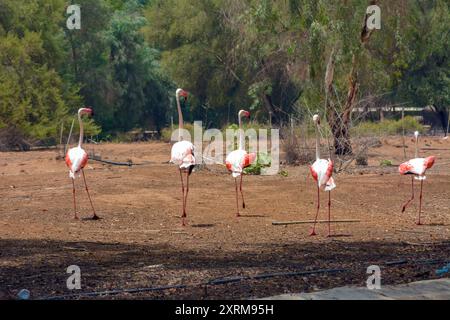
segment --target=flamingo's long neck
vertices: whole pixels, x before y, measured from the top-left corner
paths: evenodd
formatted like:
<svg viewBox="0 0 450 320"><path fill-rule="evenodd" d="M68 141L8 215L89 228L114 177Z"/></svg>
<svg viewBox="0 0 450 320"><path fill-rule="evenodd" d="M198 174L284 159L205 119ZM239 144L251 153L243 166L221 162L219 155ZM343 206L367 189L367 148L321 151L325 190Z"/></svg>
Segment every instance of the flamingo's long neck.
<svg viewBox="0 0 450 320"><path fill-rule="evenodd" d="M83 140L84 132L83 123L81 118L81 114L82 113L78 112L79 129L80 131L79 142L78 147L81 147Z"/></svg>
<svg viewBox="0 0 450 320"><path fill-rule="evenodd" d="M179 141L183 140L183 138L181 133L181 129L183 129L183 117L181 109L180 101L178 93L176 95L177 108L178 112L179 124Z"/></svg>
<svg viewBox="0 0 450 320"><path fill-rule="evenodd" d="M418 158L418 136L416 136L415 139L416 140L415 143L415 158Z"/></svg>
<svg viewBox="0 0 450 320"><path fill-rule="evenodd" d="M242 125L241 114L238 115L239 121L239 150L244 150L245 142L243 132Z"/></svg>
<svg viewBox="0 0 450 320"><path fill-rule="evenodd" d="M319 129L319 125L320 124L316 123L316 130L315 128L316 134L316 160L320 159L320 146Z"/></svg>

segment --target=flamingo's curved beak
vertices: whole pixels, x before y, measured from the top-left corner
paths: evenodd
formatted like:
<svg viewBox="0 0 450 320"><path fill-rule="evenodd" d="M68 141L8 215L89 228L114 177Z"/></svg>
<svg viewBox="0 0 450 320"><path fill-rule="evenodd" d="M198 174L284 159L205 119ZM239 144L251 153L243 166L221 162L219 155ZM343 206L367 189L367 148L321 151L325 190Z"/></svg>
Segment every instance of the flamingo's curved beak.
<svg viewBox="0 0 450 320"><path fill-rule="evenodd" d="M246 117L249 118L250 118L250 112L246 111L245 114Z"/></svg>

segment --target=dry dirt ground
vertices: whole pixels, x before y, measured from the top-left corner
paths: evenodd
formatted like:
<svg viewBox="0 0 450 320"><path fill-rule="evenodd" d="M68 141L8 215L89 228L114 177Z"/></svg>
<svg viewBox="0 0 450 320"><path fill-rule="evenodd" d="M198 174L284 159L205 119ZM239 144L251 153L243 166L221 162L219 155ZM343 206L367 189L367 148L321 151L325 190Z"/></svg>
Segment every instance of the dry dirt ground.
<svg viewBox="0 0 450 320"><path fill-rule="evenodd" d="M185 299L242 298L261 297L292 292L306 292L346 285L365 285L367 267L374 264L381 266L382 283L393 284L439 277L434 272L450 261L450 141L437 138L423 138L421 155L437 155L437 161L424 184L424 226L415 226L417 202L404 213L400 212L401 205L410 195L410 178L399 176L396 167L379 167L380 160L389 158L396 166L404 159L399 138L385 138L381 148L370 149L369 167L353 167L349 172L336 175L337 187L332 194L332 215L334 219L360 219L359 223L333 224L334 237L326 238L326 224L319 224L317 237L309 237L310 224L274 226L272 221L311 220L315 213L315 188L307 166L285 167L289 176L246 176L243 183L247 206L240 218L235 217L234 179L221 167L193 172L188 202L188 225L182 228L180 219L181 197L178 169L167 163L171 145L161 142L130 144L105 144L94 148L105 159L146 164L141 166L121 167L90 161L85 171L95 205L102 220L73 220L72 201L72 186L65 163L58 158L55 150L0 153L0 299L13 299L21 288L29 289L33 298L110 290L185 285L180 288L100 296L106 299L118 298ZM68 265L78 265L81 269L82 289L75 292L66 288ZM79 214L86 219L92 214L81 179L77 179ZM322 192L322 208L319 218L326 219L326 194ZM301 272L336 268L334 273L297 274ZM233 282L204 284L213 279L231 279L244 276ZM408 148L408 157L412 157L413 149Z"/></svg>

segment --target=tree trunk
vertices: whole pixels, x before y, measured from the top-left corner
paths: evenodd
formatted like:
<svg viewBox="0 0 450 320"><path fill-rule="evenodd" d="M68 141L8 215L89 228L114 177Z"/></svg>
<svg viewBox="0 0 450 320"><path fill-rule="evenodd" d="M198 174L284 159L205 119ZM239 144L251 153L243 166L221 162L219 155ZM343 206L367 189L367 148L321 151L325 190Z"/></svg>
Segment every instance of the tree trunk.
<svg viewBox="0 0 450 320"><path fill-rule="evenodd" d="M333 97L335 97L333 85L334 71L334 48L330 55L326 70L325 79L326 101L326 107L327 119L333 135L334 145L334 153L337 155L349 155L353 154L353 150L351 144L349 128L350 126L351 115L354 105L359 86L357 69L358 69L358 58L353 54L352 61L352 66L349 75L349 82L346 100L342 110L338 111L333 101ZM362 46L367 44L374 30L367 30L367 22L368 16L366 13L361 33L360 42ZM369 4L376 4L377 0L371 0Z"/></svg>
<svg viewBox="0 0 450 320"><path fill-rule="evenodd" d="M356 69L357 69L355 56L353 56L352 67L349 77L349 84L347 96L343 109L340 113L335 106L331 97L334 95L332 83L333 82L334 66L334 50L333 50L328 63L325 80L327 99L326 107L327 113L327 119L333 135L334 145L334 153L337 155L351 155L353 151L351 144L349 128L350 124L351 116L359 86L357 79L357 74Z"/></svg>

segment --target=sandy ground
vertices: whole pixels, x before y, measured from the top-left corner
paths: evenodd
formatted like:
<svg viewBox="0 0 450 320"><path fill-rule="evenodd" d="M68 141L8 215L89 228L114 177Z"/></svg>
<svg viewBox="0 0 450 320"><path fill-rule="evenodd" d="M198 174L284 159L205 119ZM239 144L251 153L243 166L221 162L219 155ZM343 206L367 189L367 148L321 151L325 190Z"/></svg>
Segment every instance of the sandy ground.
<svg viewBox="0 0 450 320"><path fill-rule="evenodd" d="M169 163L170 145L165 143L111 144L95 146L95 150L104 159L145 163L141 166L121 167L90 161L85 170L94 202L101 220L73 219L72 186L65 163L58 158L56 150L0 153L0 298L13 298L21 288L28 288L34 298L75 293L66 288L66 267L78 264L82 273L82 292L187 284L186 288L109 296L103 298L201 299L261 297L292 292L311 291L346 285L364 285L367 279L366 268L373 264L381 265L383 282L391 284L436 278L435 270L443 266L450 258L450 142L435 138L424 138L421 143L421 156L436 155L437 161L424 185L424 226L415 226L418 202L402 214L399 208L410 195L410 178L398 175L396 167L379 167L380 160L387 159L398 165L403 159L403 150L399 147L400 139L383 139L383 146L370 150L368 167L353 167L349 172L336 175L337 187L332 194L332 218L337 219L360 219L359 223L336 224L332 226L333 237L326 238L326 224L319 224L317 237L309 237L310 224L274 226L272 221L309 220L314 219L316 190L307 166L285 167L289 176L245 176L244 187L247 207L239 219L235 215L234 181L221 166L200 170L192 174L188 205L188 225L182 228L180 219L181 195L178 169ZM252 276L270 273L297 272L320 269L340 269L335 273L265 277L217 285L204 285L208 280L241 276ZM92 213L81 180L76 181L81 218L88 218ZM319 219L326 219L326 194L322 192L322 207ZM413 150L408 148L408 157L412 157ZM86 145L86 150L93 150L93 145Z"/></svg>

